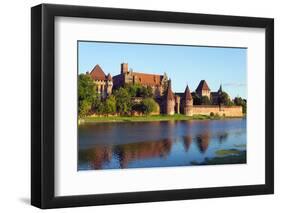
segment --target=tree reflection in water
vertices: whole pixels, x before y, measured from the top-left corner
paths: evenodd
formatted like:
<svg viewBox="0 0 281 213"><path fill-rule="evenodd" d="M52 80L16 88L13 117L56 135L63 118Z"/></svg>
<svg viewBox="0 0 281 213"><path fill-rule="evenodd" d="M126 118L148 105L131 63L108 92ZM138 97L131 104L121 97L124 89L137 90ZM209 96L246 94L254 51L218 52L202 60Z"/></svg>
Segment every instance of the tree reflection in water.
<svg viewBox="0 0 281 213"><path fill-rule="evenodd" d="M119 163L120 168L127 168L129 163L138 160L142 160L154 158L164 158L168 156L172 148L173 144L173 139L164 139L162 140L136 143L119 145L97 145L90 149L84 150L79 151L79 157L81 161L85 161L90 162L91 169L101 169L108 163L112 160L112 156L115 155ZM208 148L210 142L211 132L206 131L201 134L198 134L195 138L195 142L201 154L205 153ZM182 136L182 140L185 152L189 152L188 151L193 141L192 135ZM221 133L216 135L216 137L220 143L227 138L227 133Z"/></svg>
<svg viewBox="0 0 281 213"><path fill-rule="evenodd" d="M102 169L104 164L108 163L111 161L112 157L112 147L110 146L106 146L98 145L93 148L85 150L79 152L79 157L81 161L85 161L90 162L91 168L92 169Z"/></svg>
<svg viewBox="0 0 281 213"><path fill-rule="evenodd" d="M220 144L224 143L227 139L228 135L228 133L226 132L219 132L217 135L218 140Z"/></svg>
<svg viewBox="0 0 281 213"><path fill-rule="evenodd" d="M157 157L165 158L170 152L172 145L172 139L166 139L159 141L143 142L128 144L112 146L113 145L101 146L103 145L98 145L90 149L79 151L79 157L81 161L86 161L90 162L92 169L102 169L104 165L112 160L112 155L116 155L119 162L120 168L127 168L128 163L136 160L140 160L152 158Z"/></svg>
<svg viewBox="0 0 281 213"><path fill-rule="evenodd" d="M172 140L170 139L165 139L165 140L149 142L142 142L134 144L117 145L114 150L114 152L118 157L121 169L122 168L126 168L129 162L136 160L140 160L157 157L164 157L168 155L171 149L172 145Z"/></svg>
<svg viewBox="0 0 281 213"><path fill-rule="evenodd" d="M196 139L197 145L199 149L199 150L201 153L205 153L209 145L210 137L210 132L206 131L201 134L197 135Z"/></svg>
<svg viewBox="0 0 281 213"><path fill-rule="evenodd" d="M180 122L176 123L168 122L169 128L166 123L159 122L152 126L152 133L156 140L150 139L145 141L140 140L145 132L151 130L147 129L142 129L141 124L136 124L131 128L139 130L125 135L120 138L116 139L116 143L111 144L100 141L101 137L96 138L92 144L89 137L91 131L96 131L95 134L99 136L99 132L104 128L95 128L94 130L88 127L83 130L83 137L87 137L83 142L84 147L79 145L79 154L78 170L93 169L95 170L111 168L136 168L162 166L191 165L192 160L195 159L200 163L206 157L215 157L216 150L221 149L226 149L237 148L240 140L243 146L239 148L245 150L246 136L246 130L237 125L238 128L226 129L222 123L216 123L217 127L204 121L205 122L198 122L188 123ZM119 135L120 131L120 126L116 127L109 127L105 125L105 131L112 135ZM135 138L136 142L129 142ZM124 139L126 135L127 140Z"/></svg>
<svg viewBox="0 0 281 213"><path fill-rule="evenodd" d="M189 149L191 144L192 144L192 136L190 135L185 136L181 137L183 138L183 143L185 151L188 152Z"/></svg>

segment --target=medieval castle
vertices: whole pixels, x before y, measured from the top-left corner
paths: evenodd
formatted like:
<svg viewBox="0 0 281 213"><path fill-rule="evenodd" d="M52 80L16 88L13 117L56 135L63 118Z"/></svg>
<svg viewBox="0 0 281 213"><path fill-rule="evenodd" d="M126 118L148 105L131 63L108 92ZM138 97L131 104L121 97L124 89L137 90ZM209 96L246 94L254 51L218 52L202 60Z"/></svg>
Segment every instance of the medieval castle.
<svg viewBox="0 0 281 213"><path fill-rule="evenodd" d="M128 63L122 63L120 74L112 77L109 73L106 75L100 66L96 65L91 72L87 72L94 81L97 86L97 90L103 99L112 94L112 89L116 89L127 84L139 84L146 87L151 87L154 95L154 100L158 103L159 107L158 113L172 115L176 113L179 113L190 116L195 115L210 115L211 113L223 116L236 117L243 116L242 107L240 106L224 106L220 104L220 96L222 93L222 88L221 85L217 92L211 92L210 88L205 80L201 80L198 86L194 92L191 92L187 84L184 93L173 93L171 85L171 80L169 80L166 74L161 75L138 72L128 68ZM206 95L212 101L212 105L197 105L193 104L193 95L196 95L201 98Z"/></svg>

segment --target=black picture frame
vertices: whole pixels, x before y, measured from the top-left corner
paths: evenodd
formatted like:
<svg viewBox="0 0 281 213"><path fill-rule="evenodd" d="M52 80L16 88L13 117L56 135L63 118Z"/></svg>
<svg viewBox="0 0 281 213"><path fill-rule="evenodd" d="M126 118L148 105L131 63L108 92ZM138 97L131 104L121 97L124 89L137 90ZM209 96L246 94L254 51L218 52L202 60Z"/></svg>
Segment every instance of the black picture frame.
<svg viewBox="0 0 281 213"><path fill-rule="evenodd" d="M223 197L268 194L274 193L274 20L270 18L263 18L217 15L171 12L107 8L97 7L74 6L46 4L42 4L31 8L31 204L37 207L45 209L50 208L70 207L112 204L164 201L174 200ZM265 82L266 88L265 133L265 184L259 185L231 186L208 188L167 190L123 193L102 194L65 196L57 197L54 195L55 183L54 159L55 107L54 62L55 58L54 49L54 21L57 16L71 17L108 19L153 22L209 25L247 27L256 28L264 28L266 33L265 63Z"/></svg>

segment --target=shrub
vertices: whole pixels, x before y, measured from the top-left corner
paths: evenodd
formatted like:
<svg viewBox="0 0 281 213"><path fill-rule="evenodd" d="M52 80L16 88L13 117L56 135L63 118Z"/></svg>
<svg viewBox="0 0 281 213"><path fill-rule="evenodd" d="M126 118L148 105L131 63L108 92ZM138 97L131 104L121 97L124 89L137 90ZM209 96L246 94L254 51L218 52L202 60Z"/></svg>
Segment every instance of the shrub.
<svg viewBox="0 0 281 213"><path fill-rule="evenodd" d="M141 106L142 104L142 109L143 113L148 114L157 110L157 103L151 98L146 98L142 101Z"/></svg>
<svg viewBox="0 0 281 213"><path fill-rule="evenodd" d="M131 111L131 97L127 89L121 87L117 90L114 91L114 95L116 100L116 107L118 112L122 114L125 114Z"/></svg>
<svg viewBox="0 0 281 213"><path fill-rule="evenodd" d="M214 117L216 118L220 118L220 115L217 113L216 112Z"/></svg>
<svg viewBox="0 0 281 213"><path fill-rule="evenodd" d="M104 105L104 112L108 114L115 113L116 111L116 100L114 96L112 95L108 97L104 103L105 107Z"/></svg>
<svg viewBox="0 0 281 213"><path fill-rule="evenodd" d="M83 100L79 101L79 116L80 118L83 117L87 116L90 112L91 108L91 103L87 100Z"/></svg>
<svg viewBox="0 0 281 213"><path fill-rule="evenodd" d="M135 111L139 112L143 112L143 107L142 103L136 103L132 106L132 110Z"/></svg>

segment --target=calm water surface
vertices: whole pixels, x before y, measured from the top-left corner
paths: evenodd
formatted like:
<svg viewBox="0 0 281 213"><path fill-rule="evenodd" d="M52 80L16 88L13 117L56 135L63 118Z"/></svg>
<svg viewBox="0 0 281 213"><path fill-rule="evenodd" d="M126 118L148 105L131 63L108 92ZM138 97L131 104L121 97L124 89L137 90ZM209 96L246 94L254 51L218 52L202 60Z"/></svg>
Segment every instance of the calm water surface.
<svg viewBox="0 0 281 213"><path fill-rule="evenodd" d="M209 160L216 159L223 156L218 155L218 150L223 150L246 151L246 119L231 119L227 120L182 121L142 122L108 123L87 123L79 126L78 155L78 170L110 169L125 168L140 168L155 167L184 166L204 164ZM222 164L236 163L238 162L229 160ZM217 164L216 161L211 161L207 164ZM244 159L237 163L247 163ZM228 153L228 157L234 154Z"/></svg>

